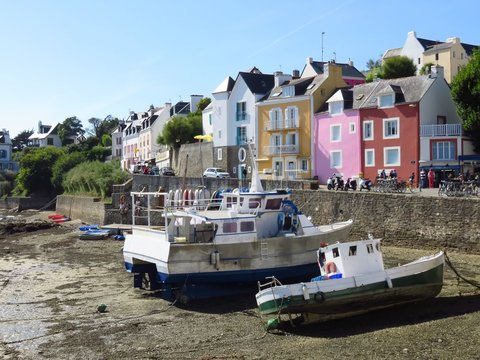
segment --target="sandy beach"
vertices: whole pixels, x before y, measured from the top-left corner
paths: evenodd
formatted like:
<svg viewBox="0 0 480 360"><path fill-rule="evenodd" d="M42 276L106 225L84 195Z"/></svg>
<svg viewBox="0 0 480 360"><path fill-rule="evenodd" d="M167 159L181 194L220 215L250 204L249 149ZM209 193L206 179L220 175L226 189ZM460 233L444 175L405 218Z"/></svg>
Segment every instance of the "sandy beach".
<svg viewBox="0 0 480 360"><path fill-rule="evenodd" d="M480 359L478 344L480 337L480 290L458 279L452 269L446 268L444 289L437 298L424 302L326 323L266 332L263 325L266 320L261 318L256 309L254 294L242 298L214 299L187 305L174 304L160 299L157 294L133 288L133 276L123 270L122 242L114 239L89 241L79 239L79 219L39 230L29 227L30 232L0 231L0 359L266 359L316 359L320 358L357 359ZM448 256L461 275L480 283L480 255L449 251ZM383 247L386 266L393 266L432 253L432 249L410 249L399 247ZM36 219L48 223L47 212L22 214L30 222ZM107 305L104 312L98 311L101 304Z"/></svg>

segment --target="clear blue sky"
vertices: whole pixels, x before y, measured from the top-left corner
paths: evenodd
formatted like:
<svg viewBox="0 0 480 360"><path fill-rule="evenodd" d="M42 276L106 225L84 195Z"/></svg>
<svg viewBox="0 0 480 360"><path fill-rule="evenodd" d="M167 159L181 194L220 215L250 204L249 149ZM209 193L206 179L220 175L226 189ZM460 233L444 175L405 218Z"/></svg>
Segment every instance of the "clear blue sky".
<svg viewBox="0 0 480 360"><path fill-rule="evenodd" d="M0 128L9 130L12 138L24 130L36 129L39 119L45 124L55 124L75 115L88 127L88 118L103 118L110 114L119 118L125 118L129 111L146 111L151 104L158 106L170 101L188 100L191 94L209 95L226 76L236 77L239 72L255 66L266 74L279 70L290 73L294 69L302 70L307 56L321 61L323 31L323 59L345 62L351 59L359 70L365 70L368 59L377 59L387 48L402 47L408 31L416 31L418 37L443 41L452 36L459 36L462 42L480 44L479 16L480 4L478 0L439 1L411 0L396 1L316 0L244 0L240 1L220 0L191 1L145 0L18 0L12 1L2 0L1 4L0 45L2 52L0 59Z"/></svg>

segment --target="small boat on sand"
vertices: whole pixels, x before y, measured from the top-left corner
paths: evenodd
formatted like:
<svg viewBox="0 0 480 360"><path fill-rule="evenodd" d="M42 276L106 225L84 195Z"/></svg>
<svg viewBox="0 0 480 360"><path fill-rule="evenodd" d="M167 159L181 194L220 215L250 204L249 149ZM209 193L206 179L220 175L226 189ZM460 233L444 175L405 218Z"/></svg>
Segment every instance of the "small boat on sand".
<svg viewBox="0 0 480 360"><path fill-rule="evenodd" d="M322 246L318 251L318 261L320 275L308 281L283 286L274 276L267 284L259 284L259 291L256 295L257 304L261 315L272 315L276 316L267 321L267 329L274 329L284 320L280 316L287 315L287 320L295 324L310 323L348 317L379 309L435 297L442 290L444 270L444 253L440 252L434 255L426 256L412 262L396 267L385 269L379 239L369 239Z"/></svg>

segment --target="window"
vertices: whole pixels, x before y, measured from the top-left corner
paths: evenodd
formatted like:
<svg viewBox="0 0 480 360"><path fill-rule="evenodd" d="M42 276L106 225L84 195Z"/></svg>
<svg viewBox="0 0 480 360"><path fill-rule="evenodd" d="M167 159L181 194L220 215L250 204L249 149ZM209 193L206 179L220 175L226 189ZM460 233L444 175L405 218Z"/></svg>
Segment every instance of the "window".
<svg viewBox="0 0 480 360"><path fill-rule="evenodd" d="M245 126L241 126L243 127L237 127L237 145L247 144L247 127Z"/></svg>
<svg viewBox="0 0 480 360"><path fill-rule="evenodd" d="M288 133L286 136L286 145L296 145L297 143L297 134L295 133Z"/></svg>
<svg viewBox="0 0 480 360"><path fill-rule="evenodd" d="M270 128L273 129L277 129L281 128L282 123L281 110L279 109L272 109L269 114L270 116Z"/></svg>
<svg viewBox="0 0 480 360"><path fill-rule="evenodd" d="M236 233L237 231L237 223L235 222L225 222L227 223L223 223L223 233Z"/></svg>
<svg viewBox="0 0 480 360"><path fill-rule="evenodd" d="M218 138L221 139L222 137L222 133L220 129L218 132Z"/></svg>
<svg viewBox="0 0 480 360"><path fill-rule="evenodd" d="M397 118L394 118L390 119L383 119L383 132L384 136L383 137L384 139L391 138L399 138L399 119Z"/></svg>
<svg viewBox="0 0 480 360"><path fill-rule="evenodd" d="M436 142L432 142L432 160L455 160L456 145L455 141L434 141Z"/></svg>
<svg viewBox="0 0 480 360"><path fill-rule="evenodd" d="M363 140L373 140L374 138L374 133L373 122L372 120L368 120L363 122Z"/></svg>
<svg viewBox="0 0 480 360"><path fill-rule="evenodd" d="M283 88L283 93L284 97L290 97L295 96L295 90L294 86L287 86Z"/></svg>
<svg viewBox="0 0 480 360"><path fill-rule="evenodd" d="M366 167L370 167L375 166L375 150L373 149L365 149L365 165Z"/></svg>
<svg viewBox="0 0 480 360"><path fill-rule="evenodd" d="M390 95L384 95L379 97L379 107L382 108L393 107L394 105L394 95L392 94L388 94Z"/></svg>
<svg viewBox="0 0 480 360"><path fill-rule="evenodd" d="M400 166L400 147L385 147L384 150L384 166L388 167L389 166Z"/></svg>
<svg viewBox="0 0 480 360"><path fill-rule="evenodd" d="M218 149L217 150L217 160L222 160L222 154L223 156L222 152L222 149L220 148Z"/></svg>
<svg viewBox="0 0 480 360"><path fill-rule="evenodd" d="M300 165L301 171L306 172L308 171L308 159L301 159L300 162L301 164Z"/></svg>
<svg viewBox="0 0 480 360"><path fill-rule="evenodd" d="M212 125L212 114L209 114L209 118L208 116L209 121L209 125Z"/></svg>
<svg viewBox="0 0 480 360"><path fill-rule="evenodd" d="M276 198L278 199L271 199L267 200L265 207L265 209L276 210L280 209L282 200L281 198Z"/></svg>
<svg viewBox="0 0 480 360"><path fill-rule="evenodd" d="M239 121L246 120L246 102L238 102L236 108L236 120Z"/></svg>
<svg viewBox="0 0 480 360"><path fill-rule="evenodd" d="M331 151L330 154L330 167L333 168L341 168L342 166L342 152L340 151Z"/></svg>
<svg viewBox="0 0 480 360"><path fill-rule="evenodd" d="M461 60L463 60L464 56L462 55L464 55L462 51L461 56Z"/></svg>
<svg viewBox="0 0 480 360"><path fill-rule="evenodd" d="M254 230L254 222L252 221L245 221L240 223L240 231L243 232L250 232Z"/></svg>
<svg viewBox="0 0 480 360"><path fill-rule="evenodd" d="M357 246L350 246L349 249L349 256L353 256L357 255Z"/></svg>
<svg viewBox="0 0 480 360"><path fill-rule="evenodd" d="M419 58L418 57L417 62L420 66L421 62L421 59Z"/></svg>
<svg viewBox="0 0 480 360"><path fill-rule="evenodd" d="M261 205L261 198L250 198L249 201L249 205L248 203L249 209L255 209Z"/></svg>
<svg viewBox="0 0 480 360"><path fill-rule="evenodd" d="M454 59L456 56L455 51L453 51L452 56Z"/></svg>
<svg viewBox="0 0 480 360"><path fill-rule="evenodd" d="M273 134L270 139L271 143L271 146L277 147L282 145L282 139L281 135L277 134Z"/></svg>
<svg viewBox="0 0 480 360"><path fill-rule="evenodd" d="M53 138L47 138L47 145L53 145Z"/></svg>
<svg viewBox="0 0 480 360"><path fill-rule="evenodd" d="M7 151L5 150L0 150L0 158L4 159L7 158Z"/></svg>
<svg viewBox="0 0 480 360"><path fill-rule="evenodd" d="M439 55L437 52L435 55L435 60L438 61L439 59Z"/></svg>
<svg viewBox="0 0 480 360"><path fill-rule="evenodd" d="M289 128L293 128L297 127L298 110L297 107L287 107L287 109L285 111L286 127Z"/></svg>
<svg viewBox="0 0 480 360"><path fill-rule="evenodd" d="M329 105L329 112L331 115L340 114L343 112L344 105L343 101L336 101L334 102L330 102Z"/></svg>
<svg viewBox="0 0 480 360"><path fill-rule="evenodd" d="M374 249L373 251L373 245L371 244L367 244L367 252L369 253L373 253ZM378 248L376 249L379 250ZM377 245L378 246L378 242Z"/></svg>
<svg viewBox="0 0 480 360"><path fill-rule="evenodd" d="M349 133L352 134L356 133L356 124L354 122L350 122L352 123L349 123Z"/></svg>
<svg viewBox="0 0 480 360"><path fill-rule="evenodd" d="M330 142L340 142L341 140L341 125L337 124L333 124L331 125L330 126Z"/></svg>

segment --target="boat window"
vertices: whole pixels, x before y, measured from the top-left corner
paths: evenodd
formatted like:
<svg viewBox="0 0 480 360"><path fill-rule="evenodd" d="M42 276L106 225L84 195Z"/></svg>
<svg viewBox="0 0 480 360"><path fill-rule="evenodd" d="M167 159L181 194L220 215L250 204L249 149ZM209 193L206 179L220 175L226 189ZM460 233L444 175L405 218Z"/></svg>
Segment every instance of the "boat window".
<svg viewBox="0 0 480 360"><path fill-rule="evenodd" d="M242 207L243 207L244 197L239 197L239 206Z"/></svg>
<svg viewBox="0 0 480 360"><path fill-rule="evenodd" d="M339 252L338 248L333 248L332 251L333 257L335 258L339 256Z"/></svg>
<svg viewBox="0 0 480 360"><path fill-rule="evenodd" d="M235 222L226 222L224 223L223 224L223 233L233 233L237 232L237 223Z"/></svg>
<svg viewBox="0 0 480 360"><path fill-rule="evenodd" d="M373 245L371 244L367 244L367 252L369 253L373 253Z"/></svg>
<svg viewBox="0 0 480 360"><path fill-rule="evenodd" d="M379 252L381 252L380 247L380 243L377 242L376 245L376 250Z"/></svg>
<svg viewBox="0 0 480 360"><path fill-rule="evenodd" d="M281 204L282 200L281 198L278 198L274 199L269 199L267 200L265 208L267 209L276 210L280 209Z"/></svg>
<svg viewBox="0 0 480 360"><path fill-rule="evenodd" d="M249 232L254 230L254 222L252 221L245 221L240 223L240 231L243 232Z"/></svg>
<svg viewBox="0 0 480 360"><path fill-rule="evenodd" d="M249 201L249 207L250 209L254 209L260 206L261 202L261 198L250 198Z"/></svg>
<svg viewBox="0 0 480 360"><path fill-rule="evenodd" d="M355 256L357 253L357 246L350 246L349 249L349 256Z"/></svg>
<svg viewBox="0 0 480 360"><path fill-rule="evenodd" d="M236 197L227 197L226 200L226 207L228 208L232 208L232 205L235 204Z"/></svg>

